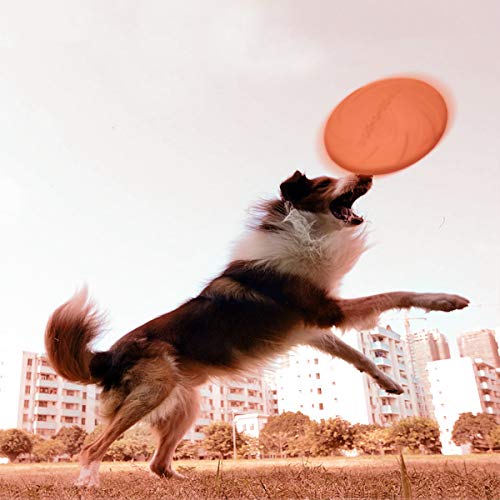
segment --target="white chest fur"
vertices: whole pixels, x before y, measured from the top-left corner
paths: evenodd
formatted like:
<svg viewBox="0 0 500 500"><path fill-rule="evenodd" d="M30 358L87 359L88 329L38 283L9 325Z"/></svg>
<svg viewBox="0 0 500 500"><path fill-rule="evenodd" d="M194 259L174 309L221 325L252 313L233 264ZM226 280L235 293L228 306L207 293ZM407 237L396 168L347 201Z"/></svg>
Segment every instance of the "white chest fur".
<svg viewBox="0 0 500 500"><path fill-rule="evenodd" d="M232 260L256 260L260 265L269 266L281 272L297 274L314 281L317 285L334 293L338 288L344 275L354 266L365 248L365 235L358 227L346 227L342 222L335 220L331 216L302 211L291 208L286 216L276 224L280 229L276 231L268 231L257 229L252 230L237 243L232 256Z"/></svg>

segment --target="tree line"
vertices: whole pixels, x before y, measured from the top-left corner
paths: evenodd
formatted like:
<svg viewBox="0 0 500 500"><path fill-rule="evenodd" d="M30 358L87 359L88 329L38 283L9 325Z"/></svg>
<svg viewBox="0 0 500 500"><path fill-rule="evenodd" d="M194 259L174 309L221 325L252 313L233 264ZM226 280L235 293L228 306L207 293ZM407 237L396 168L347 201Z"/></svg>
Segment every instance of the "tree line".
<svg viewBox="0 0 500 500"><path fill-rule="evenodd" d="M351 424L339 417L332 418L318 422L299 412L286 412L270 418L261 431L258 439L233 431L232 424L224 422L214 422L203 429L204 437L202 441L183 440L176 451L176 459L205 458L231 458L235 447L238 456L243 458L319 456L331 456L355 449L357 453L370 455L397 453L401 450L411 453L441 453L441 445L438 425L434 420L420 417L409 417L398 421L386 428L377 425ZM0 456L6 456L11 462L22 456L36 462L49 462L58 459L74 460L84 445L93 440L101 431L100 426L88 435L83 428L76 426L62 428L51 439L45 439L18 429L0 430ZM493 415L464 413L455 422L452 433L452 439L456 445L469 444L473 452L500 451L500 428ZM138 424L115 441L108 450L103 460L114 461L147 460L152 456L156 443L146 424Z"/></svg>

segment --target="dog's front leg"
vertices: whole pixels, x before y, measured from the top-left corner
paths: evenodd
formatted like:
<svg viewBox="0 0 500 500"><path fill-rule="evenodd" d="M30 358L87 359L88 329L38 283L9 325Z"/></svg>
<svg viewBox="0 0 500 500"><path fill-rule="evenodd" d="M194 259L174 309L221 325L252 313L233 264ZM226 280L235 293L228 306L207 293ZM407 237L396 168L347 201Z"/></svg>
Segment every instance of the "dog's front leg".
<svg viewBox="0 0 500 500"><path fill-rule="evenodd" d="M342 313L342 320L334 326L345 330L351 328L364 329L368 329L377 325L378 318L381 313L391 309L407 309L413 307L423 308L428 311L443 311L448 312L467 307L469 301L461 296L441 293L423 293L423 294L412 292L391 292L353 299L338 299L337 304Z"/></svg>
<svg viewBox="0 0 500 500"><path fill-rule="evenodd" d="M330 331L322 331L319 335L315 335L312 339L308 341L308 345L316 348L335 357L338 357L353 365L361 372L365 372L376 381L378 385L390 393L401 394L404 392L402 387L385 374L369 359L360 352L347 344L337 337Z"/></svg>

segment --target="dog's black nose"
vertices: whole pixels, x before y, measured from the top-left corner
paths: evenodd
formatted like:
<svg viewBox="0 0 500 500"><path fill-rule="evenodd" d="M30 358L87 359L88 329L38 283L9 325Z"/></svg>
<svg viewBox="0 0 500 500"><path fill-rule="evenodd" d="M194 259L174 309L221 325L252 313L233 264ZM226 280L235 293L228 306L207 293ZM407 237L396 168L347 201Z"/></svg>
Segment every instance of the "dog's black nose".
<svg viewBox="0 0 500 500"><path fill-rule="evenodd" d="M371 186L373 178L372 176L368 175L358 175L358 184L369 186Z"/></svg>

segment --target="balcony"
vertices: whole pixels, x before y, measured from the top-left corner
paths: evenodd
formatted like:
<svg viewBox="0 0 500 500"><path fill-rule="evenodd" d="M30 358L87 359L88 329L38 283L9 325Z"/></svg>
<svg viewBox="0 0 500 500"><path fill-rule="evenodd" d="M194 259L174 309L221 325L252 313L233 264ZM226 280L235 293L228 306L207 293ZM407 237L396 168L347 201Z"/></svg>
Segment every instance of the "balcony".
<svg viewBox="0 0 500 500"><path fill-rule="evenodd" d="M258 396L248 396L247 398L248 402L258 403L262 403L263 399L257 395Z"/></svg>
<svg viewBox="0 0 500 500"><path fill-rule="evenodd" d="M382 351L389 352L389 346L386 342L380 341L375 341L371 343L371 350Z"/></svg>
<svg viewBox="0 0 500 500"><path fill-rule="evenodd" d="M82 389L84 390L81 384L70 382L65 381L64 383L64 387L62 388L69 390L81 391Z"/></svg>
<svg viewBox="0 0 500 500"><path fill-rule="evenodd" d="M55 371L49 366L44 366L40 364L37 367L36 372L40 374L54 374L55 376Z"/></svg>
<svg viewBox="0 0 500 500"><path fill-rule="evenodd" d="M58 409L54 406L44 407L36 406L34 409L34 414L37 415L56 415Z"/></svg>
<svg viewBox="0 0 500 500"><path fill-rule="evenodd" d="M487 382L481 382L480 384L480 388L486 390L492 390L492 386Z"/></svg>
<svg viewBox="0 0 500 500"><path fill-rule="evenodd" d="M34 429L50 429L55 430L57 427L57 423L54 421L35 421L33 425Z"/></svg>
<svg viewBox="0 0 500 500"><path fill-rule="evenodd" d="M82 411L78 409L68 409L62 408L61 413L62 416L75 417L81 417L82 413Z"/></svg>
<svg viewBox="0 0 500 500"><path fill-rule="evenodd" d="M35 401L58 401L58 395L56 394L49 394L37 392L34 397Z"/></svg>
<svg viewBox="0 0 500 500"><path fill-rule="evenodd" d="M56 388L58 387L58 383L57 380L49 380L37 379L36 383L36 387L43 387L52 388Z"/></svg>
<svg viewBox="0 0 500 500"><path fill-rule="evenodd" d="M404 363L398 362L398 366L400 371L406 371L406 365Z"/></svg>
<svg viewBox="0 0 500 500"><path fill-rule="evenodd" d="M230 401L239 401L244 402L246 398L244 393L240 393L242 394L228 394L227 396L227 400Z"/></svg>
<svg viewBox="0 0 500 500"><path fill-rule="evenodd" d="M376 329L369 333L373 336L376 337L383 337L390 338L398 342L402 341L400 335L395 332L394 331L385 329L386 328L377 327Z"/></svg>
<svg viewBox="0 0 500 500"><path fill-rule="evenodd" d="M81 396L69 396L63 395L61 398L62 401L68 403L76 403L81 404L82 402L83 401Z"/></svg>
<svg viewBox="0 0 500 500"><path fill-rule="evenodd" d="M383 405L381 409L381 410L384 415L397 415L399 414L399 410L393 405Z"/></svg>
<svg viewBox="0 0 500 500"><path fill-rule="evenodd" d="M493 400L491 396L492 395L486 394L483 395L483 400L488 402L492 402Z"/></svg>
<svg viewBox="0 0 500 500"><path fill-rule="evenodd" d="M375 357L374 360L375 364L379 366L382 366L391 367L392 365L389 359L382 357Z"/></svg>

